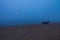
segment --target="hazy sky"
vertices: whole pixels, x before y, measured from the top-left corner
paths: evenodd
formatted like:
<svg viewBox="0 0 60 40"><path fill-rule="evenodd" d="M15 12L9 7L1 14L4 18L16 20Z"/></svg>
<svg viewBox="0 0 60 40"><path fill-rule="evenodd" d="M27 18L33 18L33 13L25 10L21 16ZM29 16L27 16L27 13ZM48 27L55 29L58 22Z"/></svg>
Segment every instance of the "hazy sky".
<svg viewBox="0 0 60 40"><path fill-rule="evenodd" d="M32 20L35 20L34 22L37 22L38 21L38 22L43 20L50 20L51 22L60 22L60 0L0 0L0 20L9 20L10 19L10 20L13 19L13 20L16 19L17 20L17 19L20 19L20 21L22 21L22 18L25 21L25 20L28 20L28 23L30 21L32 22ZM26 22L27 22L27 21Z"/></svg>

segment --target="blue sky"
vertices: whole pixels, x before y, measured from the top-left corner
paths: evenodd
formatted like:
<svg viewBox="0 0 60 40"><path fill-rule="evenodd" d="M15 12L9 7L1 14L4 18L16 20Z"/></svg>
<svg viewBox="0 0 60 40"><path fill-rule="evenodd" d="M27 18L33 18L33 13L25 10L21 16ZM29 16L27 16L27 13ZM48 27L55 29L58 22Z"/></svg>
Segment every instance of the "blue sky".
<svg viewBox="0 0 60 40"><path fill-rule="evenodd" d="M8 23L13 21L11 20L15 20L15 22L26 23L26 21L28 25L30 22L30 24L34 23L38 23L42 21L50 20L52 22L60 22L60 0L0 0L0 21L1 19L0 23L2 23L2 24L6 22L7 22L7 21L4 21L7 20L9 21L8 22ZM18 20L19 20L19 21L18 22Z"/></svg>

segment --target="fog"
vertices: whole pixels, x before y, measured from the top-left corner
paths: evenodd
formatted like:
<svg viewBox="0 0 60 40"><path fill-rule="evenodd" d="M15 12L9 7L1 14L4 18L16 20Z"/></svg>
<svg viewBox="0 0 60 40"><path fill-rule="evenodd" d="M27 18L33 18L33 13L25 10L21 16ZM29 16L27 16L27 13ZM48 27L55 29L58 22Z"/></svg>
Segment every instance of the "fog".
<svg viewBox="0 0 60 40"><path fill-rule="evenodd" d="M42 22L43 21L51 20L50 21L51 23L55 23L56 21L56 23L60 22L60 0L0 0L0 25L19 25L32 24L38 24Z"/></svg>

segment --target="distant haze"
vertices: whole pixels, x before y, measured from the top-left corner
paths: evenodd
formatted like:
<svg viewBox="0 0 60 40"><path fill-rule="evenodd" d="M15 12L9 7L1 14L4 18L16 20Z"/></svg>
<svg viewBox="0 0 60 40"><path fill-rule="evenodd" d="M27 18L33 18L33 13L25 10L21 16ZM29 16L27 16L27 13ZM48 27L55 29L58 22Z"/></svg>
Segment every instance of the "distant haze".
<svg viewBox="0 0 60 40"><path fill-rule="evenodd" d="M0 25L14 25L21 24L19 25L30 24L38 24L42 22L43 21L45 21L50 20L52 23L57 22L57 23L60 22L60 0L0 0Z"/></svg>

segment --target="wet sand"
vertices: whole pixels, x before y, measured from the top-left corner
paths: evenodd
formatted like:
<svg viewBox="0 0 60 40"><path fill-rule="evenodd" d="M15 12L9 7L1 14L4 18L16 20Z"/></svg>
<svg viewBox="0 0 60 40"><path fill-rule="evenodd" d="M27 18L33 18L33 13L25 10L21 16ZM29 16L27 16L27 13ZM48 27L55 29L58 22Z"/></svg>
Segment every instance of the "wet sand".
<svg viewBox="0 0 60 40"><path fill-rule="evenodd" d="M12 26L10 27L11 26L7 27L0 27L0 40L60 40L60 24L39 24L37 25L31 25L19 26Z"/></svg>

